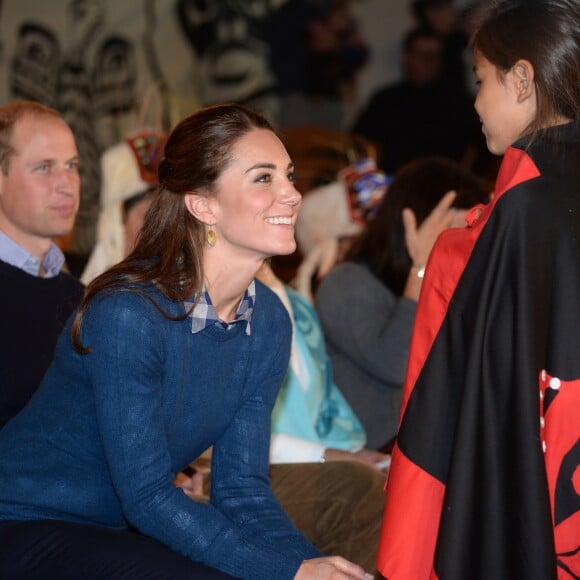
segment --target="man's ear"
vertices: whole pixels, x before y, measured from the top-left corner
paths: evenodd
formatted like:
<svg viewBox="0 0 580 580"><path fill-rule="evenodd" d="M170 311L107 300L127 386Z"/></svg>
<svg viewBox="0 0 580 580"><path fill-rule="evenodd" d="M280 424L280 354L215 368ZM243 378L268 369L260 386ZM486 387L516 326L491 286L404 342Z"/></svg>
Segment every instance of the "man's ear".
<svg viewBox="0 0 580 580"><path fill-rule="evenodd" d="M523 102L532 96L535 92L534 80L535 74L533 66L529 60L519 59L512 68L515 92L518 102Z"/></svg>
<svg viewBox="0 0 580 580"><path fill-rule="evenodd" d="M189 193L184 196L184 202L187 209L197 220L207 225L213 225L216 221L214 214L212 210L210 200L208 197L195 193Z"/></svg>

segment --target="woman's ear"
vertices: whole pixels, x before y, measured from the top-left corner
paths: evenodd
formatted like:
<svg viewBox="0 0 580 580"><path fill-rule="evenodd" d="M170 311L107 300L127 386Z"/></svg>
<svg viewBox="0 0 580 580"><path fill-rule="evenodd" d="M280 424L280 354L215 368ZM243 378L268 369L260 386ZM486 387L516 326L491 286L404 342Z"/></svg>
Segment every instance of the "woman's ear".
<svg viewBox="0 0 580 580"><path fill-rule="evenodd" d="M535 94L534 76L535 76L533 65L528 60L520 59L515 64L512 69L516 95L518 102L522 102L528 99Z"/></svg>
<svg viewBox="0 0 580 580"><path fill-rule="evenodd" d="M211 208L210 200L205 196L195 193L189 193L184 196L184 202L187 209L197 220L207 225L211 225L215 224L215 217Z"/></svg>

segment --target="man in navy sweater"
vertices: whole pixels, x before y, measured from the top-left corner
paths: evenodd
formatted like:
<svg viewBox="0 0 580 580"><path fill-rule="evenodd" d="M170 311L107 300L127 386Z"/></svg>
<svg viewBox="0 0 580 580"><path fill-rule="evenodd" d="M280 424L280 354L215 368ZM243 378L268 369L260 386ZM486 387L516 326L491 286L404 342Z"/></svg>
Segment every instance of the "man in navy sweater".
<svg viewBox="0 0 580 580"><path fill-rule="evenodd" d="M80 301L83 291L83 285L69 274L62 271L64 256L53 240L71 232L79 205L80 187L77 149L72 131L57 111L33 101L14 101L0 108L0 320L0 428L26 404L38 386L53 357L56 341L68 317Z"/></svg>

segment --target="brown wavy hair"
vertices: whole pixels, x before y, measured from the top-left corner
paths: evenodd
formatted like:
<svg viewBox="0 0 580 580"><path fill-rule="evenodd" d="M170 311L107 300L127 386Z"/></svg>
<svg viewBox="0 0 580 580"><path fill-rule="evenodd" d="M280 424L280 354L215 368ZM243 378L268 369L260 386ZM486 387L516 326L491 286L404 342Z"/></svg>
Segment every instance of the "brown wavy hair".
<svg viewBox="0 0 580 580"><path fill-rule="evenodd" d="M81 331L83 318L92 300L100 293L133 292L152 300L156 306L166 317L170 318L143 288L151 283L166 297L175 301L182 301L199 294L203 285L202 259L205 241L205 227L186 209L183 196L192 192L209 196L215 195L217 180L230 162L232 149L241 138L254 129L273 130L269 122L261 115L243 106L235 104L220 104L201 109L182 120L169 135L158 170L159 186L154 192L154 199L147 213L134 249L125 259L96 278L88 286L72 325L72 339L75 349L83 354L90 351L81 344Z"/></svg>

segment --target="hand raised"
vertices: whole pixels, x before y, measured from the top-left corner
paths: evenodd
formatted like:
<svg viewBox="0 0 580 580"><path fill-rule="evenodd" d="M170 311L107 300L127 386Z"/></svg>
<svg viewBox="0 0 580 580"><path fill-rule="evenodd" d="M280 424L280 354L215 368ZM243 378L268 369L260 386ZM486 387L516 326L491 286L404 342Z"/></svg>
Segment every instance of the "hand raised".
<svg viewBox="0 0 580 580"><path fill-rule="evenodd" d="M453 219L453 212L451 206L456 197L456 192L450 191L445 194L437 205L425 219L421 225L417 227L416 217L413 211L409 208L403 209L402 214L406 245L413 264L424 266L435 241L441 232L451 226Z"/></svg>

